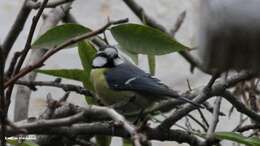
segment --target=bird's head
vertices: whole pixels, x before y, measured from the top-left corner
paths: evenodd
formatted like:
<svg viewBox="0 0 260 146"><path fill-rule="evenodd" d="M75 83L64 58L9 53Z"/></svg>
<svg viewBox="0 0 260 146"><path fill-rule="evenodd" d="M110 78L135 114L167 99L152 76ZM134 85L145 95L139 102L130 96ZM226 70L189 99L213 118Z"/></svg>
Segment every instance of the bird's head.
<svg viewBox="0 0 260 146"><path fill-rule="evenodd" d="M112 46L108 46L106 47L100 51L98 51L95 57L92 62L92 68L101 68L105 67L109 68L116 67L118 65L123 63L123 61L119 56L118 50L114 47Z"/></svg>

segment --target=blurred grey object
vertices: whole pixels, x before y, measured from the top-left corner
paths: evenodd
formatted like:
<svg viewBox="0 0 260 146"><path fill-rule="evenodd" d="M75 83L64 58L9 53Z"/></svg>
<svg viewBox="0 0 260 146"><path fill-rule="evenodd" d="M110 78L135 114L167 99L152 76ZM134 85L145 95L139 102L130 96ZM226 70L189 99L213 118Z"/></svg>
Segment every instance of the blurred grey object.
<svg viewBox="0 0 260 146"><path fill-rule="evenodd" d="M260 0L199 0L199 4L198 9L199 9L198 22L198 47L200 56L205 67L207 71L212 72L223 72L229 70L242 70L246 69L251 71L260 72L260 4Z"/></svg>

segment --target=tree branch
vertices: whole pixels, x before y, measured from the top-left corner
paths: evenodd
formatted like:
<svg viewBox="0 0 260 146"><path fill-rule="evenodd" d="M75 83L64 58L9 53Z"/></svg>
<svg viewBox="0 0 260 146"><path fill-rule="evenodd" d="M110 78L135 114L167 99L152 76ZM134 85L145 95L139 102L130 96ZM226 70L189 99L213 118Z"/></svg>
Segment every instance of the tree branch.
<svg viewBox="0 0 260 146"><path fill-rule="evenodd" d="M207 133L207 137L208 139L212 139L213 133L215 132L217 125L219 121L219 116L220 108L222 97L217 97L217 99L215 101L214 106L215 104L214 109L214 111L212 117L213 115L212 121L211 119L211 124L209 126Z"/></svg>
<svg viewBox="0 0 260 146"><path fill-rule="evenodd" d="M31 11L31 9L26 6L26 4L28 0L24 0L23 6L22 7L18 13L18 14L14 23L11 27L11 28L6 37L3 43L3 51L5 59L7 58L10 51L13 45L20 33L23 29L27 19Z"/></svg>
<svg viewBox="0 0 260 146"><path fill-rule="evenodd" d="M229 99L222 95L224 94L225 90L233 86L242 81L244 81L253 78L255 74L247 72L243 72L241 73L233 76L225 82L223 83L216 83L213 85L212 86L211 90L208 90L207 86L198 93L192 96L196 96L193 101L194 102L198 104L201 104L210 98L214 96L219 96L223 97L228 100ZM168 129L174 124L189 113L197 108L192 105L188 104L186 104L186 105L176 111L169 117L162 122L157 128L166 130ZM246 112L248 114L251 116L256 115L251 113L253 112L249 112L250 110ZM239 107L244 107L242 103L240 104L235 104L241 106Z"/></svg>
<svg viewBox="0 0 260 146"><path fill-rule="evenodd" d="M68 84L64 84L56 81L27 81L17 80L15 83L17 84L26 86L33 90L37 89L36 88L35 86L44 86L55 87L60 88L67 92L69 91L73 91L79 94L81 94L87 96L94 96L94 94L89 91L85 88L77 85Z"/></svg>
<svg viewBox="0 0 260 146"><path fill-rule="evenodd" d="M25 46L22 52L21 53L20 60L19 60L13 73L11 74L13 75L17 74L21 68L28 53L31 48L31 44L34 33L39 20L47 3L48 3L48 0L44 0L41 6L40 7L39 11L37 13L33 18L29 33ZM9 107L10 101L10 100L14 85L12 85L8 88L6 96L7 104L6 108L7 112Z"/></svg>
<svg viewBox="0 0 260 146"><path fill-rule="evenodd" d="M0 45L0 108L1 126L2 132L1 130L0 136L1 142L1 146L5 146L6 144L5 136L6 130L6 121L7 113L5 109L5 101L4 84L4 74L5 62L5 58L4 56L2 47Z"/></svg>
<svg viewBox="0 0 260 146"><path fill-rule="evenodd" d="M49 2L48 2L46 6L46 8L54 8L60 5L64 4L75 1L73 0L57 0ZM31 8L32 9L39 9L41 5L41 2L37 1L39 2L36 1L30 0L27 2L27 7Z"/></svg>
<svg viewBox="0 0 260 146"><path fill-rule="evenodd" d="M21 77L34 70L35 69L43 66L45 61L50 57L59 51L68 46L82 40L90 38L99 34L103 32L109 27L112 25L114 25L127 22L129 20L127 19L120 19L122 20L114 21L110 21L102 27L94 31L87 33L81 35L73 38L61 44L54 48L53 48L46 52L40 60L31 65L26 67L23 69L13 77L8 80L5 84L5 88L11 85L17 80Z"/></svg>
<svg viewBox="0 0 260 146"><path fill-rule="evenodd" d="M18 86L17 88L15 104L14 115L14 120L16 121L21 120L27 118L28 112L28 106L30 98L31 92L31 90L29 88L22 86ZM45 15L44 19L39 31L38 36L40 36L48 30L58 24L58 23L65 15L70 8L70 7L72 3L67 3L67 4L57 7L54 9L53 9ZM46 49L42 48L33 48L35 49L31 49L31 53L27 63L27 66L36 62L46 53ZM35 79L37 74L35 73L37 72L31 72L27 74L22 80L31 81Z"/></svg>
<svg viewBox="0 0 260 146"><path fill-rule="evenodd" d="M53 117L58 119L42 119L30 122L26 120L15 123L16 127L20 129L24 129L29 134L42 134L68 136L83 135L87 135L91 136L98 135L118 136L128 138L131 136L136 145L140 145L142 141L142 137L141 133L145 133L148 140L158 140L162 141L169 140L176 141L182 143L188 143L194 146L202 146L202 141L198 138L190 134L190 133L179 130L169 130L166 134L154 128L145 127L141 129L136 128L128 122L119 114L110 108L97 106L81 107L76 106L71 104L64 104L55 111ZM108 122L81 123L87 120L98 118L100 118L95 115L103 116L107 116L114 120L117 124L112 124ZM21 132L16 130L9 127L7 132L8 136L18 135ZM69 116L64 118L60 118L60 116ZM66 115L70 113L70 116Z"/></svg>

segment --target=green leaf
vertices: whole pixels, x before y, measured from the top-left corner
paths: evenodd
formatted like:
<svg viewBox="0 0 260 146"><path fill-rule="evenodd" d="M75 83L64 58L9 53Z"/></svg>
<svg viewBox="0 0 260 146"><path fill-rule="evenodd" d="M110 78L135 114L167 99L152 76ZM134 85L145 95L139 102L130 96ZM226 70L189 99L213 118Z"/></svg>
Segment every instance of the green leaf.
<svg viewBox="0 0 260 146"><path fill-rule="evenodd" d="M37 70L38 73L40 73L54 76L68 79L79 81L84 81L86 79L86 75L83 70L79 69L46 69L42 70Z"/></svg>
<svg viewBox="0 0 260 146"><path fill-rule="evenodd" d="M82 41L79 43L78 44L78 51L81 62L85 75L86 78L83 80L82 80L84 87L92 91L94 90L94 88L90 80L90 74L92 67L91 65L96 53L96 49L88 42ZM92 97L86 96L85 98L88 104L95 104L95 102Z"/></svg>
<svg viewBox="0 0 260 146"><path fill-rule="evenodd" d="M168 54L169 53L184 50L186 47L179 43L170 36L169 35L151 27L143 25L135 24L123 24L111 28L111 32L114 37L120 45L123 48L131 52L139 54L158 55Z"/></svg>
<svg viewBox="0 0 260 146"><path fill-rule="evenodd" d="M76 36L78 36L91 31L90 29L78 24L65 24L63 25L57 26L49 30L41 36L32 44L32 48L52 48L72 38Z"/></svg>
<svg viewBox="0 0 260 146"><path fill-rule="evenodd" d="M92 67L91 65L96 53L96 49L88 42L81 41L83 42L78 43L78 50L81 61L81 63L83 67L85 73L86 79L87 80L84 80L85 83L88 89L91 89L93 92L93 87L90 80L90 74Z"/></svg>
<svg viewBox="0 0 260 146"><path fill-rule="evenodd" d="M255 137L251 137L249 138L234 132L217 132L213 135L217 138L223 140L228 140L233 141L238 143L243 144L250 146L259 146L260 144L260 139Z"/></svg>
<svg viewBox="0 0 260 146"><path fill-rule="evenodd" d="M150 73L153 75L155 75L156 63L156 59L154 55L148 55L147 58L148 56L148 61Z"/></svg>
<svg viewBox="0 0 260 146"><path fill-rule="evenodd" d="M117 49L118 48L129 57L130 57L132 61L136 64L138 64L138 54L136 53L130 52L127 50L123 48L119 45L117 45Z"/></svg>

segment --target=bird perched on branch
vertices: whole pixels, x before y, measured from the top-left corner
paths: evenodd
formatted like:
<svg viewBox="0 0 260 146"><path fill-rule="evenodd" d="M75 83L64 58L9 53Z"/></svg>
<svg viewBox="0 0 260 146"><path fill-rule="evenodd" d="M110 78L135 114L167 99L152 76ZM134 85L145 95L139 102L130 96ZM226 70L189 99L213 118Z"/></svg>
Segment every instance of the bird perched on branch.
<svg viewBox="0 0 260 146"><path fill-rule="evenodd" d="M95 57L92 62L91 79L96 93L98 98L106 105L120 105L121 103L120 111L126 113L137 112L142 110L150 106L157 101L164 100L170 98L174 98L188 102L196 106L200 106L198 104L194 103L188 99L180 96L173 90L168 87L157 79L146 73L133 64L120 57L116 48L111 46L109 46L102 50L103 51L98 51Z"/></svg>

